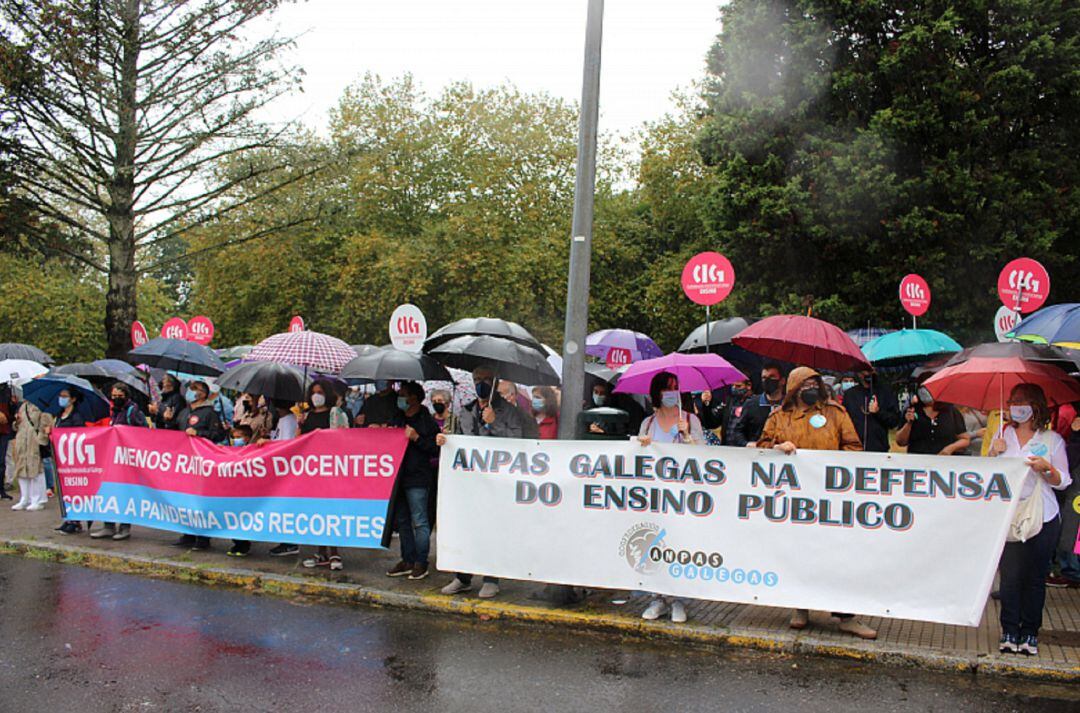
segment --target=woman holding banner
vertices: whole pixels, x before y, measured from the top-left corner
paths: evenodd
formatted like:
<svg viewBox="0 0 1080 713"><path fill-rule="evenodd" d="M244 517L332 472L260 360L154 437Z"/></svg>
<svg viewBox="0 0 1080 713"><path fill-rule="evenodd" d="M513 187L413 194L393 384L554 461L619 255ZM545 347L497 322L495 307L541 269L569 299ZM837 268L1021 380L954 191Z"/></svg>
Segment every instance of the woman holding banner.
<svg viewBox="0 0 1080 713"><path fill-rule="evenodd" d="M333 418L333 408L337 402L337 397L329 381L320 380L312 383L308 390L307 398L308 410L302 414L299 433L306 434L316 430L335 428L349 428L348 420L342 422ZM343 569L343 563L337 547L320 545L316 555L304 559L301 564L306 568L326 567L337 572Z"/></svg>
<svg viewBox="0 0 1080 713"><path fill-rule="evenodd" d="M683 409L677 376L667 371L655 375L650 383L649 393L655 412L642 422L638 437L639 442L644 446L656 443L703 444L704 440L702 426L697 416ZM655 595L641 615L644 620L656 620L670 610L672 623L684 623L687 619L684 599Z"/></svg>
<svg viewBox="0 0 1080 713"><path fill-rule="evenodd" d="M991 456L1024 457L1029 467L1021 492L1016 515L1034 519L1034 524L1024 528L1014 541L1006 542L1000 563L1000 620L1002 631L999 647L1000 652L1038 655L1038 637L1046 595L1046 580L1061 530L1060 510L1054 490L1065 490L1072 483L1064 439L1050 427L1050 411L1044 391L1036 384L1020 384L1013 388L1007 403L1008 422L991 446ZM1018 521L1014 520L1010 536L1016 535Z"/></svg>
<svg viewBox="0 0 1080 713"><path fill-rule="evenodd" d="M81 392L75 389L64 389L59 392L57 399L61 411L52 427L54 429L85 427L86 421L76 408L81 400ZM82 531L82 525L79 521L71 520L65 520L56 530L64 534L76 534ZM87 530L92 526L92 522L87 522ZM50 433L52 429L48 429Z"/></svg>
<svg viewBox="0 0 1080 713"><path fill-rule="evenodd" d="M798 449L860 451L862 446L853 422L844 406L830 399L820 374L809 367L798 367L789 374L782 408L770 415L757 442L757 448L773 448L792 455ZM835 612L831 615L839 620L839 629L865 639L876 639L877 631L859 621L853 614ZM789 626L797 630L805 629L809 622L809 610L796 609Z"/></svg>

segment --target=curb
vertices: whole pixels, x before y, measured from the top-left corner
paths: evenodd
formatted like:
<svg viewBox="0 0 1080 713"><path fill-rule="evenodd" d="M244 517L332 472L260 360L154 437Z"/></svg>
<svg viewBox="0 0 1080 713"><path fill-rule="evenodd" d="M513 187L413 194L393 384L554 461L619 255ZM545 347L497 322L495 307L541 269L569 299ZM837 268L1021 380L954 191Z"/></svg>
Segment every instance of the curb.
<svg viewBox="0 0 1080 713"><path fill-rule="evenodd" d="M1080 682L1080 666L1032 659L998 660L989 655L940 653L932 650L888 648L860 641L840 644L800 632L764 634L751 630L714 629L687 624L648 621L581 609L557 609L489 600L461 599L439 594L413 594L381 590L354 584L335 583L312 578L258 572L236 568L210 567L142 556L27 540L7 540L0 542L0 554L16 554L28 558L83 566L100 570L225 587L282 598L302 596L343 603L450 614L461 616L575 628L706 647L724 646L746 648L787 655L810 655L951 673L975 674L1056 682Z"/></svg>

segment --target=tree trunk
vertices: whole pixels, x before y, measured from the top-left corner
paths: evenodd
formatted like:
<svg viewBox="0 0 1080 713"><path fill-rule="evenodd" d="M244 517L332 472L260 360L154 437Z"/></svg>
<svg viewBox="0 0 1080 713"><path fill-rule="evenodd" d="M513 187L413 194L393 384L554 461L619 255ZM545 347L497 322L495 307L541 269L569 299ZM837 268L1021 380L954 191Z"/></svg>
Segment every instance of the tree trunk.
<svg viewBox="0 0 1080 713"><path fill-rule="evenodd" d="M109 224L109 269L105 321L109 357L120 358L130 349L130 325L137 317L135 256L134 203L135 194L134 165L137 137L137 126L136 122L138 61L140 46L140 0L122 0L120 15L122 26L122 54L120 68L120 88L117 110L118 123L115 144L115 160L112 177L108 189L110 204L107 211Z"/></svg>

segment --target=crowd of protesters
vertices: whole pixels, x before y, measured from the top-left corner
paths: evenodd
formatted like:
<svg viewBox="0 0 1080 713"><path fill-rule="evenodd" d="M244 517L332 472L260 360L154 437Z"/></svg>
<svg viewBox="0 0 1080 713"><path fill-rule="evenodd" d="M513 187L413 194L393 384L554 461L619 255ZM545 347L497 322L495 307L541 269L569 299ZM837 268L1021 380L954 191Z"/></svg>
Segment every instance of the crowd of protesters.
<svg viewBox="0 0 1080 713"><path fill-rule="evenodd" d="M1080 421L1074 413L1052 412L1037 385L1015 388L1003 413L984 414L936 402L928 389L915 383L902 401L871 369L835 377L808 368L765 362L758 376L716 391L685 393L674 375L664 371L653 378L648 399L613 393L609 383L594 383L585 395L577 438L637 439L642 446L658 443L774 448L790 454L802 449L890 451L946 456L967 455L1027 457L1031 471L1021 498L1036 496L1043 499L1044 526L1031 540L1007 543L1000 565L1001 651L1035 654L1047 586L1080 586L1080 562L1057 542L1061 524L1058 496L1071 484L1069 462L1080 464ZM194 378L185 383L170 373L160 380L160 397L142 410L128 385L118 382L110 389L111 413L108 424L175 430L233 448L291 439L320 429L403 428L408 441L391 497L381 544L389 548L398 533L401 559L385 574L419 581L429 576L439 453L449 434L504 438L557 439L561 393L552 387L523 388L497 377L492 367L478 367L472 374L476 398L455 408L452 392L439 389L426 392L421 383L378 381L371 387L350 387L337 379L314 380L300 404L240 393L234 403L209 380ZM0 389L0 465L3 484L18 482L19 498L12 510L43 510L51 493L46 481L50 431L87 425L75 410L80 394L71 389L59 393L59 416L46 414L3 385ZM303 567L341 571L345 565L336 546L321 546L306 554L294 543L278 543L267 550L269 557L299 557ZM685 600L655 595L641 616L653 620L669 613L674 622L687 621ZM849 613L833 612L840 630L863 638L874 639L877 633ZM97 529L86 523L90 538L128 539L130 525L105 522ZM453 596L473 589L473 573L459 572L441 590ZM174 545L201 551L213 545L207 537L185 533ZM485 575L477 596L490 599L500 593L499 580ZM236 540L227 551L231 557L251 556L252 542ZM791 628L807 627L810 613L800 608L790 617ZM74 536L85 530L82 522L66 521L57 529Z"/></svg>

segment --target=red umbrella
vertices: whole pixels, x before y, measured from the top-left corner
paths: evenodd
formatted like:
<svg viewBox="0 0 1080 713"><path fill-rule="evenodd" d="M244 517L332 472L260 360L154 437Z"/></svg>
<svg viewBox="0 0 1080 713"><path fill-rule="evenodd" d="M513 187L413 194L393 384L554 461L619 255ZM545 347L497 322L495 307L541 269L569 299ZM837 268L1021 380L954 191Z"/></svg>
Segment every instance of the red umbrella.
<svg viewBox="0 0 1080 713"><path fill-rule="evenodd" d="M834 325L812 317L793 315L779 315L764 319L749 326L734 337L731 342L746 350L764 357L825 370L838 371L850 371L871 368L864 355L849 335Z"/></svg>
<svg viewBox="0 0 1080 713"><path fill-rule="evenodd" d="M1004 407L1004 402L1013 387L1019 384L1036 384L1042 388L1051 406L1080 400L1080 385L1060 369L1045 363L1028 361L1018 357L996 358L976 358L946 367L923 383L937 401L988 411Z"/></svg>

